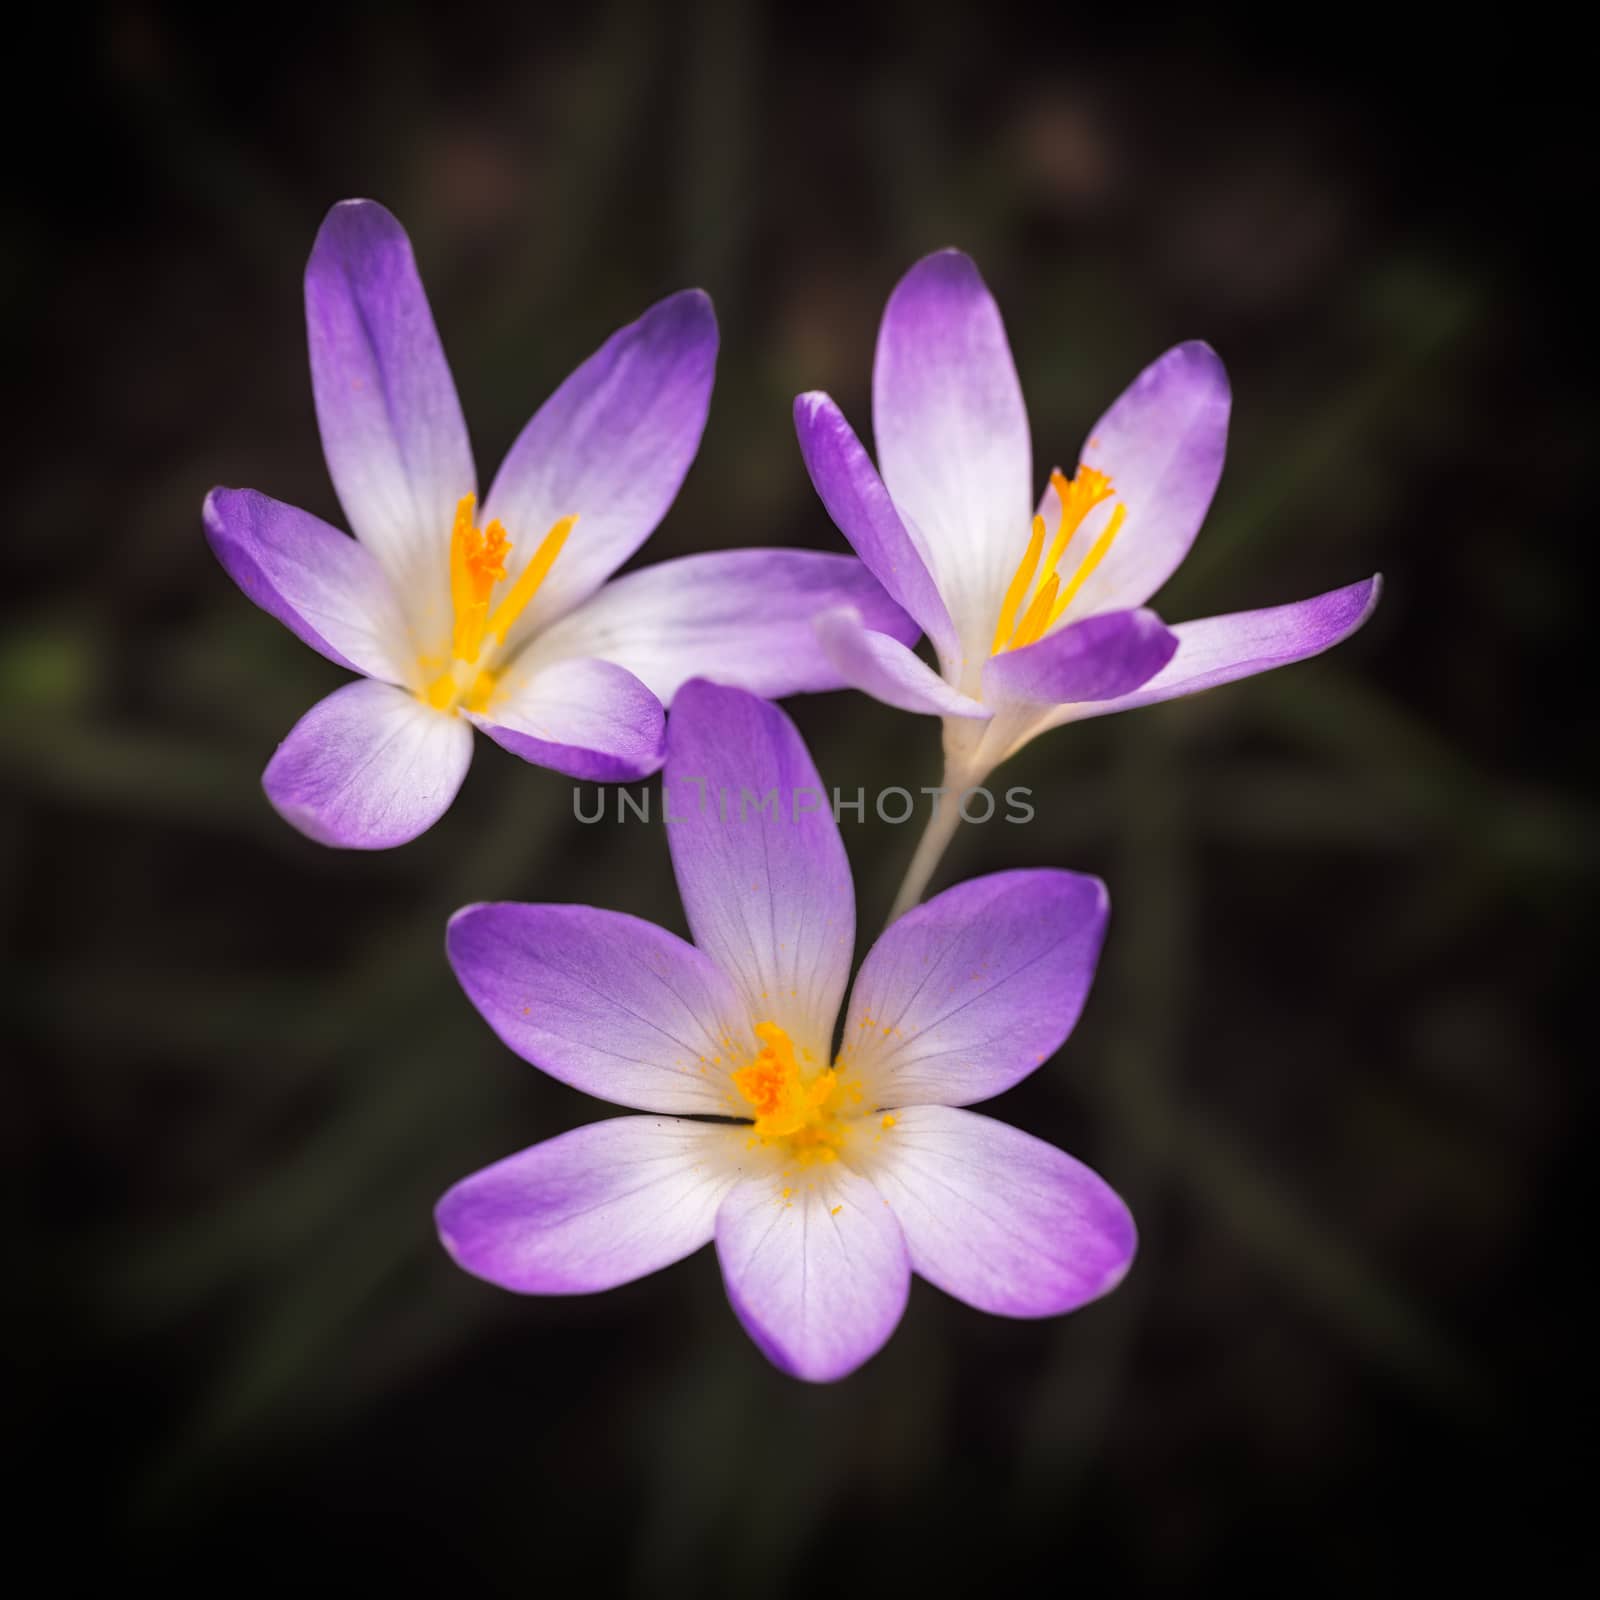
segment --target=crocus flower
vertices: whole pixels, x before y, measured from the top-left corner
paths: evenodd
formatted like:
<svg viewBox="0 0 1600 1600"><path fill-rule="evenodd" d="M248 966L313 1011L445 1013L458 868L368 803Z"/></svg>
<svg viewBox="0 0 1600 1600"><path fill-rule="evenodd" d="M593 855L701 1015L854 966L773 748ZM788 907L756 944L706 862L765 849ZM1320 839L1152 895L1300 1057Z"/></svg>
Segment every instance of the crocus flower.
<svg viewBox="0 0 1600 1600"><path fill-rule="evenodd" d="M470 763L473 725L522 758L586 780L630 780L656 771L662 756L663 702L698 671L771 695L841 686L813 638L811 616L841 602L865 608L888 632L916 636L868 573L850 559L797 551L748 550L693 556L605 582L645 541L670 506L699 446L712 388L718 334L710 300L697 290L672 295L606 341L541 407L512 446L480 510L474 461L460 407L406 233L384 207L359 199L334 206L318 234L306 271L305 290L313 395L328 468L355 540L308 513L249 490L213 489L204 506L205 527L216 555L246 594L324 656L363 676L314 706L279 747L262 779L271 802L295 827L326 844L374 849L404 843L430 826L450 804Z"/></svg>
<svg viewBox="0 0 1600 1600"><path fill-rule="evenodd" d="M1000 762L1046 729L1203 690L1320 653L1361 627L1379 599L1377 576L1299 603L1168 626L1144 605L1178 567L1197 534L1222 471L1230 406L1228 379L1216 352L1200 341L1176 346L1147 368L1092 428L1071 475L1054 469L1035 512L1029 421L999 310L970 258L945 250L915 264L892 292L880 327L872 379L877 469L835 403L821 391L798 396L794 413L803 459L826 509L852 546L930 639L940 667L936 674L909 647L843 607L816 623L826 651L846 681L891 705L944 718L948 788L979 784Z"/></svg>
<svg viewBox="0 0 1600 1600"><path fill-rule="evenodd" d="M844 848L806 749L782 711L746 693L695 681L681 691L668 726L665 780L672 861L694 943L622 913L571 905L486 904L463 909L449 925L448 954L467 995L510 1049L565 1083L646 1114L593 1122L496 1163L450 1189L436 1210L441 1239L462 1267L518 1293L565 1294L604 1290L666 1267L714 1239L731 1306L760 1349L785 1372L820 1382L846 1376L885 1344L904 1311L912 1272L980 1310L1020 1318L1065 1313L1111 1290L1124 1274L1136 1245L1129 1211L1100 1177L1050 1144L963 1107L1007 1090L1046 1060L1070 1034L1085 1002L1104 935L1108 900L1098 880L1055 869L1000 872L950 889L893 924L864 958L834 1050L854 947L854 893Z"/></svg>

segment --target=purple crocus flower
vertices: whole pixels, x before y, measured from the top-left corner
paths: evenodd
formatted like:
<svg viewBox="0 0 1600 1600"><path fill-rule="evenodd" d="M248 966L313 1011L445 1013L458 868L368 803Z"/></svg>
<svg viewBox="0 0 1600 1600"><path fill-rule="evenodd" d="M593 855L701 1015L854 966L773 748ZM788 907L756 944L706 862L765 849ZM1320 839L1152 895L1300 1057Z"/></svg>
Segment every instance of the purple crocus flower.
<svg viewBox="0 0 1600 1600"><path fill-rule="evenodd" d="M662 759L663 705L696 672L773 695L841 686L809 626L816 612L847 602L902 639L916 631L854 560L803 551L744 550L688 557L605 582L647 539L672 503L699 445L712 388L718 334L710 300L698 290L674 294L613 335L556 390L517 437L479 512L474 461L459 403L405 231L383 206L359 199L335 205L318 233L305 276L312 386L325 457L355 540L312 515L249 490L213 489L203 513L211 547L245 593L323 655L362 676L313 707L282 743L262 779L274 807L305 834L329 845L380 849L413 839L447 810L470 764L473 725L522 758L586 780L630 780L656 771Z"/></svg>
<svg viewBox="0 0 1600 1600"><path fill-rule="evenodd" d="M565 1083L646 1114L593 1122L497 1163L451 1188L436 1210L442 1242L467 1271L518 1293L566 1294L604 1290L666 1267L714 1239L731 1304L757 1345L782 1370L816 1382L845 1377L887 1342L906 1305L912 1271L979 1310L1023 1318L1064 1313L1111 1290L1127 1270L1136 1242L1125 1204L1097 1175L1053 1146L963 1107L1006 1090L1042 1064L1071 1033L1087 997L1104 935L1108 898L1097 879L1057 870L1005 871L952 888L891 925L864 959L834 1048L855 943L854 893L844 848L807 750L783 712L750 695L696 680L681 690L668 727L665 779L672 861L695 944L628 915L583 906L494 904L464 908L449 925L448 954L467 995L510 1049Z"/></svg>
<svg viewBox="0 0 1600 1600"><path fill-rule="evenodd" d="M798 396L794 413L803 459L826 509L855 550L929 637L940 665L936 673L907 647L846 607L817 620L824 649L847 682L894 706L944 718L947 790L980 784L992 769L1039 734L1062 724L1186 695L1318 654L1360 628L1378 602L1378 576L1299 603L1168 626L1144 605L1178 567L1197 534L1222 471L1230 406L1227 374L1212 348L1197 341L1175 347L1147 368L1091 429L1072 476L1055 469L1035 510L1028 419L1000 312L971 259L948 249L919 261L892 291L880 328L872 383L877 470L835 403L821 391ZM907 885L914 900L955 824L956 806L941 807Z"/></svg>

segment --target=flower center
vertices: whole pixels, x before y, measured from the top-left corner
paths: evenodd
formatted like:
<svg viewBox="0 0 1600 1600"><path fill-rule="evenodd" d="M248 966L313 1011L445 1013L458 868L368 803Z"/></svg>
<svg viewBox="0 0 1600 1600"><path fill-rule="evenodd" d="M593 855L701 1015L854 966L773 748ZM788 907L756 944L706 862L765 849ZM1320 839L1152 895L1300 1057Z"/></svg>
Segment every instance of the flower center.
<svg viewBox="0 0 1600 1600"><path fill-rule="evenodd" d="M836 1160L849 1128L858 1115L849 1109L862 1103L860 1084L841 1082L836 1067L808 1076L802 1072L787 1032L773 1022L756 1023L754 1031L763 1047L751 1064L732 1074L733 1082L754 1113L755 1141L778 1146L788 1157L802 1165Z"/></svg>
<svg viewBox="0 0 1600 1600"><path fill-rule="evenodd" d="M506 560L513 548L500 521L494 520L481 530L474 521L475 495L466 495L459 500L451 533L449 569L453 622L449 661L440 669L439 659L424 657L421 664L427 686L423 696L438 709L453 712L459 703L471 710L483 710L497 683L497 674L478 664L486 642L491 639L490 652L504 644L508 632L544 582L577 519L575 515L563 518L550 529L513 585L491 612L495 588L507 578Z"/></svg>
<svg viewBox="0 0 1600 1600"><path fill-rule="evenodd" d="M1044 547L1046 528L1042 516L1035 516L1028 545L1006 592L991 649L992 656L1034 643L1059 621L1073 599L1107 554L1125 519L1126 506L1119 503L1069 580L1063 585L1055 568L1075 533L1093 508L1116 495L1109 476L1081 463L1070 482L1059 470L1050 474L1061 505L1061 518L1047 554ZM1031 588L1033 597L1023 606Z"/></svg>

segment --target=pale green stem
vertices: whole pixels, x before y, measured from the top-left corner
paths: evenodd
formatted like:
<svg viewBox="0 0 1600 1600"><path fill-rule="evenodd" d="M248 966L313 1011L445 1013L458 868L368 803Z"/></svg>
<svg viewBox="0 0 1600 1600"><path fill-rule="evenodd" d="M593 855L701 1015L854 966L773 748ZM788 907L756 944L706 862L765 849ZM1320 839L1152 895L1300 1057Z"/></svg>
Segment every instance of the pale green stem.
<svg viewBox="0 0 1600 1600"><path fill-rule="evenodd" d="M936 800L932 815L920 839L889 914L888 923L892 923L919 902L961 822L960 800L964 790L980 781L965 769L952 770L947 761L942 791Z"/></svg>

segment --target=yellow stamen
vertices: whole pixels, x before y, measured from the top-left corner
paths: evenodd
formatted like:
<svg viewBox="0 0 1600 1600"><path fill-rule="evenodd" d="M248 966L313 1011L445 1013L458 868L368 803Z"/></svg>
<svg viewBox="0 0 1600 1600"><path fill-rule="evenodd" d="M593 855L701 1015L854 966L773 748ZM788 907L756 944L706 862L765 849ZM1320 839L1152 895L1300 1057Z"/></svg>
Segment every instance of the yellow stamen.
<svg viewBox="0 0 1600 1600"><path fill-rule="evenodd" d="M1045 525L1043 518L1036 515L1033 520L1031 536L1023 558L1006 591L991 649L991 654L998 654L1010 636L1019 606L1031 583L1043 548Z"/></svg>
<svg viewBox="0 0 1600 1600"><path fill-rule="evenodd" d="M778 1144L786 1155L802 1165L836 1160L846 1132L846 1120L839 1115L843 1104L860 1099L859 1086L840 1084L838 1069L830 1068L809 1078L803 1074L787 1031L773 1022L761 1022L754 1027L763 1048L749 1065L731 1074L734 1085L755 1114L753 1131L758 1142Z"/></svg>
<svg viewBox="0 0 1600 1600"><path fill-rule="evenodd" d="M480 713L487 710L499 683L499 674L487 671L479 671L468 687L460 693L459 701L469 712Z"/></svg>
<svg viewBox="0 0 1600 1600"><path fill-rule="evenodd" d="M1126 515L1126 505L1118 505L1114 510L1105 528L1086 555L1073 577L1061 591L1053 606L1047 627L1055 624L1071 601L1101 562L1117 536Z"/></svg>
<svg viewBox="0 0 1600 1600"><path fill-rule="evenodd" d="M1045 528L1042 517L1035 516L1027 548L1005 594L990 654L1031 645L1055 624L1104 556L1123 521L1125 508L1118 505L1107 527L1064 587L1055 569L1087 515L1115 493L1108 475L1081 462L1073 479L1069 480L1058 469L1050 475L1060 506L1060 521L1048 551L1041 556ZM1026 594L1036 579L1038 587L1015 629L1012 624Z"/></svg>
<svg viewBox="0 0 1600 1600"><path fill-rule="evenodd" d="M487 631L494 635L497 643L503 644L510 628L540 588L560 553L577 519L575 514L559 520L548 532L519 578L487 624Z"/></svg>
<svg viewBox="0 0 1600 1600"><path fill-rule="evenodd" d="M1057 592L1059 579L1056 574L1051 573L1035 596L1009 643L1008 649L1019 649L1037 641L1046 627Z"/></svg>
<svg viewBox="0 0 1600 1600"><path fill-rule="evenodd" d="M451 537L450 556L450 577L454 619L452 651L459 660L474 661L482 642L490 597L497 582L506 578L505 560L512 550L502 525L496 520L480 531L474 523L475 496L466 495L458 503Z"/></svg>
<svg viewBox="0 0 1600 1600"><path fill-rule="evenodd" d="M471 670L491 636L496 647L503 645L512 626L540 589L560 553L578 517L564 517L551 528L511 588L491 614L490 606L496 586L507 578L507 562L513 548L501 523L496 519L480 530L474 522L475 495L460 498L450 536L449 575L453 616L449 663L441 670L439 657L423 657L419 664L425 685L421 696L438 710L451 711L464 702L472 710L484 710L497 685L499 673L486 666L475 673Z"/></svg>
<svg viewBox="0 0 1600 1600"><path fill-rule="evenodd" d="M1109 487L1080 507L1078 502L1086 497L1089 489L1080 493L1058 468L1051 472L1051 483L1057 494L1061 512L1057 533L1051 547L1048 559L1043 570L1047 573L1054 571L1067 546L1087 512L1101 498L1110 493ZM1102 484L1108 484L1103 475L1095 474ZM1082 468L1083 473L1093 469Z"/></svg>

